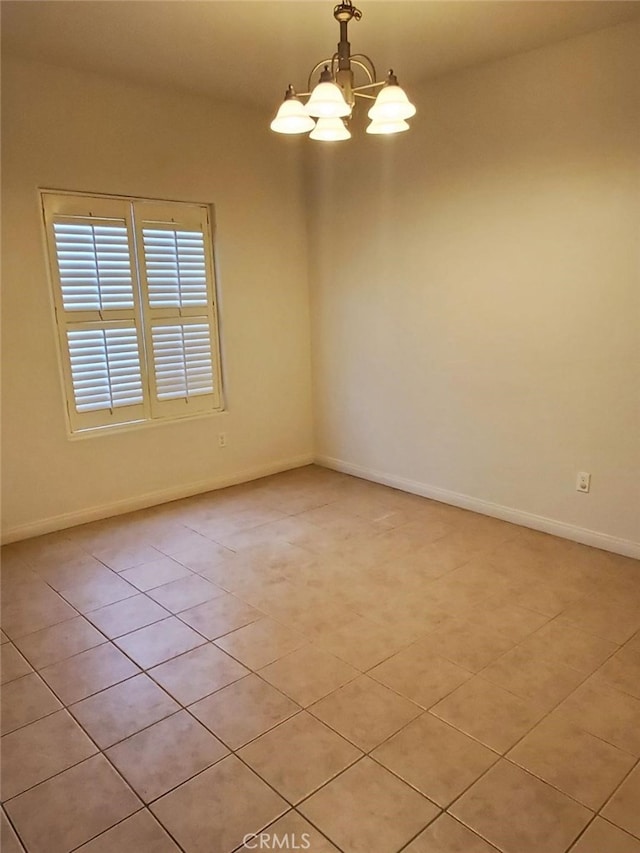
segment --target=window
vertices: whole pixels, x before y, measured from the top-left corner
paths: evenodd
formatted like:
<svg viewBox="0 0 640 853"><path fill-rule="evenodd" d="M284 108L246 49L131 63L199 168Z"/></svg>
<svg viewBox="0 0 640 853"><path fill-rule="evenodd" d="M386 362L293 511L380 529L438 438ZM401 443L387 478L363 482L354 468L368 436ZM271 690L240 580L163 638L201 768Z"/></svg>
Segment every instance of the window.
<svg viewBox="0 0 640 853"><path fill-rule="evenodd" d="M208 207L204 205L42 192L42 201L70 428L74 432L141 422L153 422L216 411L221 409L220 361L216 315L212 248Z"/></svg>

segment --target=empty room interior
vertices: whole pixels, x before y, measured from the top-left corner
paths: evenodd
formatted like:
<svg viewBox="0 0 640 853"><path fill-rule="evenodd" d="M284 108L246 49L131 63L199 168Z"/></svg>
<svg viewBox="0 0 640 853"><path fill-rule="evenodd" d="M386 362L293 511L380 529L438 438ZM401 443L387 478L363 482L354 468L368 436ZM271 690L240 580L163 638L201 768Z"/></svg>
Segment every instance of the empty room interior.
<svg viewBox="0 0 640 853"><path fill-rule="evenodd" d="M640 2L633 0L152 0L1 0L2 60L2 853L224 853L279 850L318 853L640 853Z"/></svg>

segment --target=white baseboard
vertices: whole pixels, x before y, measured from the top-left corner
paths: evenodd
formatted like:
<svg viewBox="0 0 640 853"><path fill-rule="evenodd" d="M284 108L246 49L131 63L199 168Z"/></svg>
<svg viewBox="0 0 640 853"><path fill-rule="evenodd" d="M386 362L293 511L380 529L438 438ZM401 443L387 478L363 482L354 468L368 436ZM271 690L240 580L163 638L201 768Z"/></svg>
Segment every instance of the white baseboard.
<svg viewBox="0 0 640 853"><path fill-rule="evenodd" d="M273 474L311 464L314 460L313 454L305 454L224 476L211 478L148 493L102 505L94 506L8 528L2 534L2 543L6 544L28 538L64 529L85 523L115 516L226 487L261 478Z"/></svg>
<svg viewBox="0 0 640 853"><path fill-rule="evenodd" d="M339 459L320 455L315 458L315 463L325 467L444 503L459 507L543 532L632 558L640 559L640 542L619 538L552 519L433 486L349 463Z"/></svg>

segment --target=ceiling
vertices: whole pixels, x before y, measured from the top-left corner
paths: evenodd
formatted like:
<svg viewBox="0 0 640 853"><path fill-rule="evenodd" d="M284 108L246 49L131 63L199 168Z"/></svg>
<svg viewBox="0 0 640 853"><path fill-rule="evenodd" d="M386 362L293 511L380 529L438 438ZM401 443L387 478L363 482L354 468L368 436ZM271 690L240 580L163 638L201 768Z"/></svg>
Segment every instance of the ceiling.
<svg viewBox="0 0 640 853"><path fill-rule="evenodd" d="M304 90L312 65L334 52L339 29L331 14L336 0L135 0L1 0L2 46L6 54L107 74L118 78L206 94L223 100L237 99L273 110L289 82ZM607 27L640 16L640 0L406 0L356 0L364 19L350 24L349 35L353 51L370 54L380 73L393 66L403 86L459 68L521 52L596 29Z"/></svg>

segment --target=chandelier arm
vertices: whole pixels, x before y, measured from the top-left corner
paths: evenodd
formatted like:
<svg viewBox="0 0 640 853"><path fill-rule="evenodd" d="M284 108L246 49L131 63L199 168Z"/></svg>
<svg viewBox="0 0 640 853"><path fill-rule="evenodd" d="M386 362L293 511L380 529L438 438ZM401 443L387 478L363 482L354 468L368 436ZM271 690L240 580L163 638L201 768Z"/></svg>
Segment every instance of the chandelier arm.
<svg viewBox="0 0 640 853"><path fill-rule="evenodd" d="M376 96L364 93L361 92L354 89L353 93L355 97L364 98L362 99L376 100Z"/></svg>
<svg viewBox="0 0 640 853"><path fill-rule="evenodd" d="M364 54L357 53L352 55L349 59L357 64L366 71L368 77L371 83L377 82L377 75L375 66L370 57ZM366 65L358 60L365 60L367 64Z"/></svg>
<svg viewBox="0 0 640 853"><path fill-rule="evenodd" d="M354 92L358 93L364 90L378 88L383 87L386 83L386 81L378 81L371 83L362 85L354 87Z"/></svg>

